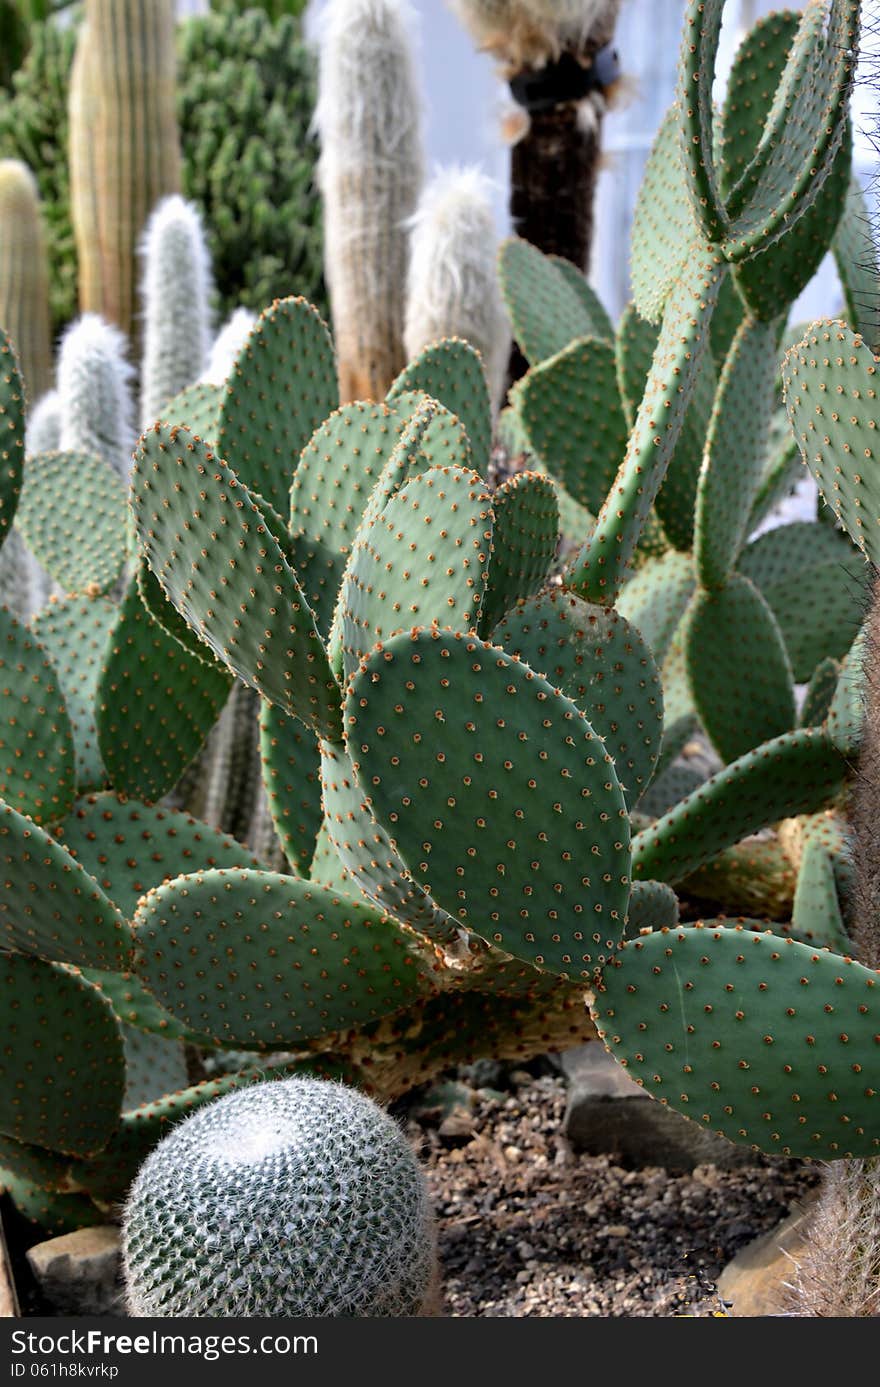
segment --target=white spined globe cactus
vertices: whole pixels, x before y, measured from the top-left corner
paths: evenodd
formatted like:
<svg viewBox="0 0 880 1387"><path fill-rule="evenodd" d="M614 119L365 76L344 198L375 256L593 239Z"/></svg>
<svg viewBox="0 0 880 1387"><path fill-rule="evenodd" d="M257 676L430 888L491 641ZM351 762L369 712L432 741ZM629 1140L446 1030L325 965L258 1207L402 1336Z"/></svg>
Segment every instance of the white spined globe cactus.
<svg viewBox="0 0 880 1387"><path fill-rule="evenodd" d="M156 1147L141 1168L131 1188L123 1219L123 1253L129 1308L133 1316L184 1317L242 1317L411 1316L425 1313L434 1288L436 1259L433 1221L424 1179L412 1149L397 1124L368 1097L346 1086L321 1080L296 1078L258 1084L230 1094L189 1116Z"/></svg>

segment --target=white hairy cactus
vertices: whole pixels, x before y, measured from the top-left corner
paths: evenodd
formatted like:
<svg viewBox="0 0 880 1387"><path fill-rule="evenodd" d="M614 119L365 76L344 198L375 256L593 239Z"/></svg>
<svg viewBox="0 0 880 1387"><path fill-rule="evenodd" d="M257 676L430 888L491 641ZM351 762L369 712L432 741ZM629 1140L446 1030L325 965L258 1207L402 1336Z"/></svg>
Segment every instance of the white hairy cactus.
<svg viewBox="0 0 880 1387"><path fill-rule="evenodd" d="M425 345L444 337L463 337L481 353L495 410L499 407L503 393L511 333L503 302L497 270L497 238L491 204L491 182L475 168L453 168L439 172L425 188L412 223L404 340L407 356L412 360Z"/></svg>
<svg viewBox="0 0 880 1387"><path fill-rule="evenodd" d="M132 391L132 367L127 357L127 342L121 331L95 314L87 313L70 325L61 341L57 370L57 387L60 400L59 447L66 451L84 451L103 457L127 482L131 465L131 453L136 437Z"/></svg>
<svg viewBox="0 0 880 1387"><path fill-rule="evenodd" d="M130 1313L139 1316L237 1317L390 1316L418 1315L432 1291L436 1265L433 1225L424 1179L412 1150L396 1123L369 1098L344 1085L295 1077L247 1087L206 1106L178 1125L151 1153L133 1183L123 1219L123 1256Z"/></svg>
<svg viewBox="0 0 880 1387"><path fill-rule="evenodd" d="M243 307L238 307L230 316L217 335L211 347L208 363L200 378L205 383L222 385L230 374L243 344L257 320L256 314Z"/></svg>
<svg viewBox="0 0 880 1387"><path fill-rule="evenodd" d="M25 444L28 455L60 449L61 425L61 399L57 390L50 390L35 403L27 415Z"/></svg>
<svg viewBox="0 0 880 1387"><path fill-rule="evenodd" d="M421 110L410 31L410 9L404 0L331 0L325 18L321 47L317 126L321 140L319 179L324 201L325 271L330 294L342 403L358 398L382 398L405 362L403 343L403 307L407 262L407 221L415 211L423 176Z"/></svg>
<svg viewBox="0 0 880 1387"><path fill-rule="evenodd" d="M142 288L143 308L143 342L141 422L144 429L160 417L162 408L179 392L199 379L208 361L211 339L211 282L210 259L201 218L195 205L176 194L161 199L151 214L141 243L144 271Z"/></svg>

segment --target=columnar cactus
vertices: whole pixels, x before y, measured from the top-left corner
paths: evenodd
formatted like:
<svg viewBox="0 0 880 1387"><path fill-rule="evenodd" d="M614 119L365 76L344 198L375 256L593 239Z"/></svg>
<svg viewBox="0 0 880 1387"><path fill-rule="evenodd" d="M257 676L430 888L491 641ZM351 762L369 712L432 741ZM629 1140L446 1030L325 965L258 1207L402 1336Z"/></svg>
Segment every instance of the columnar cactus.
<svg viewBox="0 0 880 1387"><path fill-rule="evenodd" d="M254 1086L220 1099L178 1125L151 1154L134 1181L124 1214L124 1266L129 1310L133 1315L215 1317L413 1316L425 1312L436 1274L433 1222L425 1182L411 1148L396 1123L368 1098L347 1087L316 1080L293 1079Z"/></svg>
<svg viewBox="0 0 880 1387"><path fill-rule="evenodd" d="M176 195L163 199L151 213L143 239L143 344L141 378L141 427L148 426L175 395L200 378L207 364L211 338L210 303L210 266L204 231L197 209Z"/></svg>
<svg viewBox="0 0 880 1387"><path fill-rule="evenodd" d="M460 337L470 342L481 354L488 379L495 413L500 406L510 345L509 328L499 286L496 267L496 242L489 181L475 169L452 169L437 174L425 188L412 222L404 339L407 358L416 357L422 349L440 338Z"/></svg>
<svg viewBox="0 0 880 1387"><path fill-rule="evenodd" d="M150 211L161 197L180 191L180 152L175 110L175 71L173 0L88 0L79 45L70 116L72 203L81 266L80 305L83 311L96 311L130 335L135 325L138 244Z"/></svg>
<svg viewBox="0 0 880 1387"><path fill-rule="evenodd" d="M25 386L32 404L51 386L51 342L49 296L49 271L41 212L35 179L26 165L16 160L1 160L0 165L0 319L16 344Z"/></svg>
<svg viewBox="0 0 880 1387"><path fill-rule="evenodd" d="M423 175L420 97L416 80L408 7L404 0L334 0L328 10L321 51L319 102L316 115L321 141L319 176L324 203L325 273L330 293L342 403L360 398L381 399L405 363L403 294L407 270L407 220L415 211Z"/></svg>

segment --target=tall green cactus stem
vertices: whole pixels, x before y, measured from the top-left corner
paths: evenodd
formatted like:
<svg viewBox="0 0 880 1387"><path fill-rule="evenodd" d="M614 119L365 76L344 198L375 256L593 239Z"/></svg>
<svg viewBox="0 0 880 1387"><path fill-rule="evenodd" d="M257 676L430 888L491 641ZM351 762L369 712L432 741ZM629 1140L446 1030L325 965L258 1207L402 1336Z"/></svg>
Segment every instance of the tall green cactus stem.
<svg viewBox="0 0 880 1387"><path fill-rule="evenodd" d="M496 262L496 238L487 178L474 168L447 169L436 175L425 188L412 222L404 339L405 350L410 360L436 339L458 337L466 340L481 353L495 413L500 408L510 344L509 328L498 281Z"/></svg>
<svg viewBox="0 0 880 1387"><path fill-rule="evenodd" d="M127 357L127 343L121 332L96 314L87 313L70 325L60 344L57 369L57 382L60 405L60 448L65 451L94 454L106 461L123 480L127 481L131 465L131 453L136 437L132 391L133 369Z"/></svg>
<svg viewBox="0 0 880 1387"><path fill-rule="evenodd" d="M368 397L380 401L405 363L403 302L408 256L405 222L415 211L423 175L420 105L409 33L407 0L333 0L328 12L321 53L319 102L316 116L322 148L318 173L325 207L325 271L330 293L338 362L341 403Z"/></svg>
<svg viewBox="0 0 880 1387"><path fill-rule="evenodd" d="M78 75L82 100L71 112L71 141L74 149L84 141L94 144L90 172L94 179L100 261L100 290L93 301L94 286L87 281L81 286L81 309L99 311L131 337L135 326L137 273L136 250L150 211L162 196L181 191L180 151L175 109L174 5L171 0L86 0L87 44L91 50ZM95 113L92 126L82 122L83 109ZM79 198L74 196L74 212L78 210ZM97 80L97 92L88 89Z"/></svg>
<svg viewBox="0 0 880 1387"><path fill-rule="evenodd" d="M143 346L141 376L141 424L145 429L160 416L162 409L174 396L200 378L208 362L210 339L210 263L201 219L195 206L176 194L161 200L150 216L141 246L144 263L143 298Z"/></svg>
<svg viewBox="0 0 880 1387"><path fill-rule="evenodd" d="M266 1083L222 1098L182 1122L153 1152L136 1177L124 1215L124 1261L129 1307L133 1315L220 1317L227 1316L406 1316L424 1313L435 1274L433 1221L424 1180L413 1152L397 1124L369 1099L352 1089L318 1080L290 1079Z"/></svg>
<svg viewBox="0 0 880 1387"><path fill-rule="evenodd" d="M565 583L589 600L608 606L614 604L676 447L703 353L709 348L708 328L726 268L712 245L696 244L670 294L649 377L623 463L599 515L595 529L569 563Z"/></svg>
<svg viewBox="0 0 880 1387"><path fill-rule="evenodd" d="M0 320L15 346L29 403L36 401L52 385L51 332L49 302L49 277L45 237L36 181L28 166L18 160L2 160L0 164Z"/></svg>

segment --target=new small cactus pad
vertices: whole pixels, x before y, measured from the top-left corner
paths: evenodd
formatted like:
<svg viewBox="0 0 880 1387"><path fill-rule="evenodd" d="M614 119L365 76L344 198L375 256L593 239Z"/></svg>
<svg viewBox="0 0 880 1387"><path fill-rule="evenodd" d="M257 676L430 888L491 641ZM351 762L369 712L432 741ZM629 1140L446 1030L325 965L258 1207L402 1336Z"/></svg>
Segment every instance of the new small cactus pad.
<svg viewBox="0 0 880 1387"><path fill-rule="evenodd" d="M629 825L611 757L577 706L536 673L498 648L461 633L430 629L402 635L377 648L349 685L345 708L345 735L349 753L374 810L413 877L457 922L518 958L556 972L589 977L595 964L610 954L621 935L629 888Z"/></svg>
<svg viewBox="0 0 880 1387"><path fill-rule="evenodd" d="M736 1141L772 1154L831 1158L880 1152L880 1091L876 1088L880 975L847 958L772 934L712 924L672 928L626 942L603 976L593 1011L601 1036L636 1080L662 1101Z"/></svg>
<svg viewBox="0 0 880 1387"><path fill-rule="evenodd" d="M431 1289L435 1260L433 1225L425 1184L412 1150L395 1122L370 1100L352 1089L315 1080L291 1079L251 1087L218 1100L181 1123L148 1158L134 1182L123 1217L123 1256L130 1313L135 1315L217 1317L417 1316Z"/></svg>

